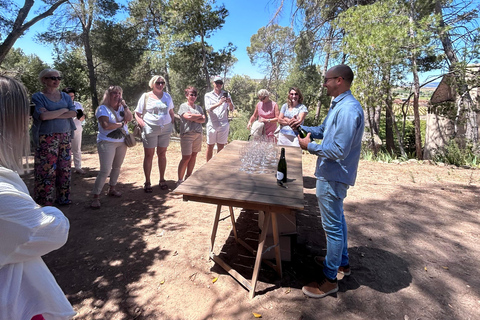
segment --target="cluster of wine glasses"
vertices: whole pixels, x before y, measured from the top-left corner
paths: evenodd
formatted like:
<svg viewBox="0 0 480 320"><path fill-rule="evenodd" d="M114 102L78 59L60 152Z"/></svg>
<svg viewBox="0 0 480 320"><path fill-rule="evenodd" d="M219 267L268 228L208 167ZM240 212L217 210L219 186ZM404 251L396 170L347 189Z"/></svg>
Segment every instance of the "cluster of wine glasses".
<svg viewBox="0 0 480 320"><path fill-rule="evenodd" d="M250 174L254 174L275 173L278 161L279 147L270 139L264 137L250 141L239 150L241 162L240 171L242 171Z"/></svg>

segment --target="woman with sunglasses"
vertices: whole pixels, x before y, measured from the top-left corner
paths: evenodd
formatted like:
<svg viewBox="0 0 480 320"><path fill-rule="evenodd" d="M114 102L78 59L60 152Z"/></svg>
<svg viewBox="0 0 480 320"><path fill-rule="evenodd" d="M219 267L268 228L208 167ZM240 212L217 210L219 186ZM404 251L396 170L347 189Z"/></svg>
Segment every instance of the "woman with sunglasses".
<svg viewBox="0 0 480 320"><path fill-rule="evenodd" d="M203 110L200 105L196 105L195 102L197 98L197 90L193 87L187 87L185 90L186 102L180 105L178 113L181 122L180 129L181 148L182 158L178 167L178 176L177 187L192 174L196 161L197 154L201 151L202 141L202 124L206 120Z"/></svg>
<svg viewBox="0 0 480 320"><path fill-rule="evenodd" d="M75 312L43 260L41 256L58 249L66 243L69 229L69 221L59 209L51 206L41 207L30 196L27 187L19 175L24 173L23 159L30 154L29 119L29 103L26 90L22 84L11 78L4 76L0 76L0 236L1 240L0 249L0 319L12 319L39 320L50 319L65 320L70 319L74 316Z"/></svg>
<svg viewBox="0 0 480 320"><path fill-rule="evenodd" d="M156 75L150 79L149 84L152 91L143 94L139 100L135 112L135 117L142 130L142 136L144 151L144 157L143 168L145 177L144 190L147 194L153 191L151 185L151 174L155 149L157 147L158 164L160 176L159 186L163 190L167 190L168 186L165 180L165 173L167 160L166 155L167 148L169 144L174 121L174 105L171 97L168 93L164 92L165 80L162 76Z"/></svg>
<svg viewBox="0 0 480 320"><path fill-rule="evenodd" d="M93 200L91 208L96 209L100 208L99 196L104 186L106 180L109 175L109 188L108 195L117 198L121 197L122 193L116 190L116 186L120 172L127 150L127 146L124 142L124 137L121 130L128 132L127 122L133 120L133 116L122 97L123 91L121 87L117 86L110 86L105 92L101 104L96 110L95 115L98 121L97 147L100 165L100 169L95 181L94 187L92 192Z"/></svg>
<svg viewBox="0 0 480 320"><path fill-rule="evenodd" d="M264 128L263 133L267 138L270 141L276 142L276 137L275 139L274 133L276 129L279 115L279 109L277 103L269 99L269 92L265 89L261 89L258 93L258 99L260 100L256 105L254 113L250 119L247 125L247 129L250 129L253 123L258 119L258 121L264 124Z"/></svg>
<svg viewBox="0 0 480 320"><path fill-rule="evenodd" d="M278 138L278 145L293 146L300 147L296 133L290 127L288 124L291 119L295 119L302 124L308 112L307 107L302 104L303 100L303 96L300 90L296 87L290 87L287 99L287 103L282 106L278 119L279 124L280 123L281 127Z"/></svg>
<svg viewBox="0 0 480 320"><path fill-rule="evenodd" d="M52 69L46 69L41 71L38 77L43 87L42 91L35 93L32 97L32 101L35 105L33 115L32 136L35 147L34 170L34 199L39 205L50 206L55 202L61 205L67 205L71 203L70 196L71 170L71 141L76 127L72 119L76 114L76 109L69 95L58 90L62 78L59 71Z"/></svg>

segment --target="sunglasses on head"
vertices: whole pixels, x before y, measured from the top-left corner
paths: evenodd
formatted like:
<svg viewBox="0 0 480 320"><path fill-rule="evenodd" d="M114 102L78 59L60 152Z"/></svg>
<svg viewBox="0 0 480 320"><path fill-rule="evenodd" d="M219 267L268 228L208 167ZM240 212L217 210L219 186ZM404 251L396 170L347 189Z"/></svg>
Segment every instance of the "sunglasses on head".
<svg viewBox="0 0 480 320"><path fill-rule="evenodd" d="M57 77L55 76L48 76L43 78L53 80L60 80L58 81L62 80L62 77L58 76Z"/></svg>
<svg viewBox="0 0 480 320"><path fill-rule="evenodd" d="M157 82L156 81L156 85L165 85L165 82L161 81Z"/></svg>

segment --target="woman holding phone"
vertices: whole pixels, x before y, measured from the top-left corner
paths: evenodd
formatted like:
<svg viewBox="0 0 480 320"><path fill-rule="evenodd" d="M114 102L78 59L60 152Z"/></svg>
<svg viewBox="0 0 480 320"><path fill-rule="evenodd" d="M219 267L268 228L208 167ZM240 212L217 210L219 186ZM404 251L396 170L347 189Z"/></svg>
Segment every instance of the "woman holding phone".
<svg viewBox="0 0 480 320"><path fill-rule="evenodd" d="M98 121L97 147L100 165L100 170L95 182L92 193L93 201L90 208L96 209L100 208L99 196L104 186L107 177L110 175L108 196L120 198L123 195L116 189L116 185L127 150L127 146L124 142L124 136L112 134L122 128L128 132L127 122L133 120L133 116L122 97L123 89L118 86L110 86L105 92L103 98L102 103L97 109L95 115Z"/></svg>

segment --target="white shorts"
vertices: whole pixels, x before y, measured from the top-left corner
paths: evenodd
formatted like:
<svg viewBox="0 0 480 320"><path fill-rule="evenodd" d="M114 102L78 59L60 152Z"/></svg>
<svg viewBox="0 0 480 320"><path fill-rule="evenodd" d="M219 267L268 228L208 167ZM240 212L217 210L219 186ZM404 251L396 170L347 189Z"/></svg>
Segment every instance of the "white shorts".
<svg viewBox="0 0 480 320"><path fill-rule="evenodd" d="M216 129L210 126L207 126L206 134L207 136L207 144L211 145L216 143L219 144L225 145L228 141L229 129L229 125L221 127L217 129Z"/></svg>

